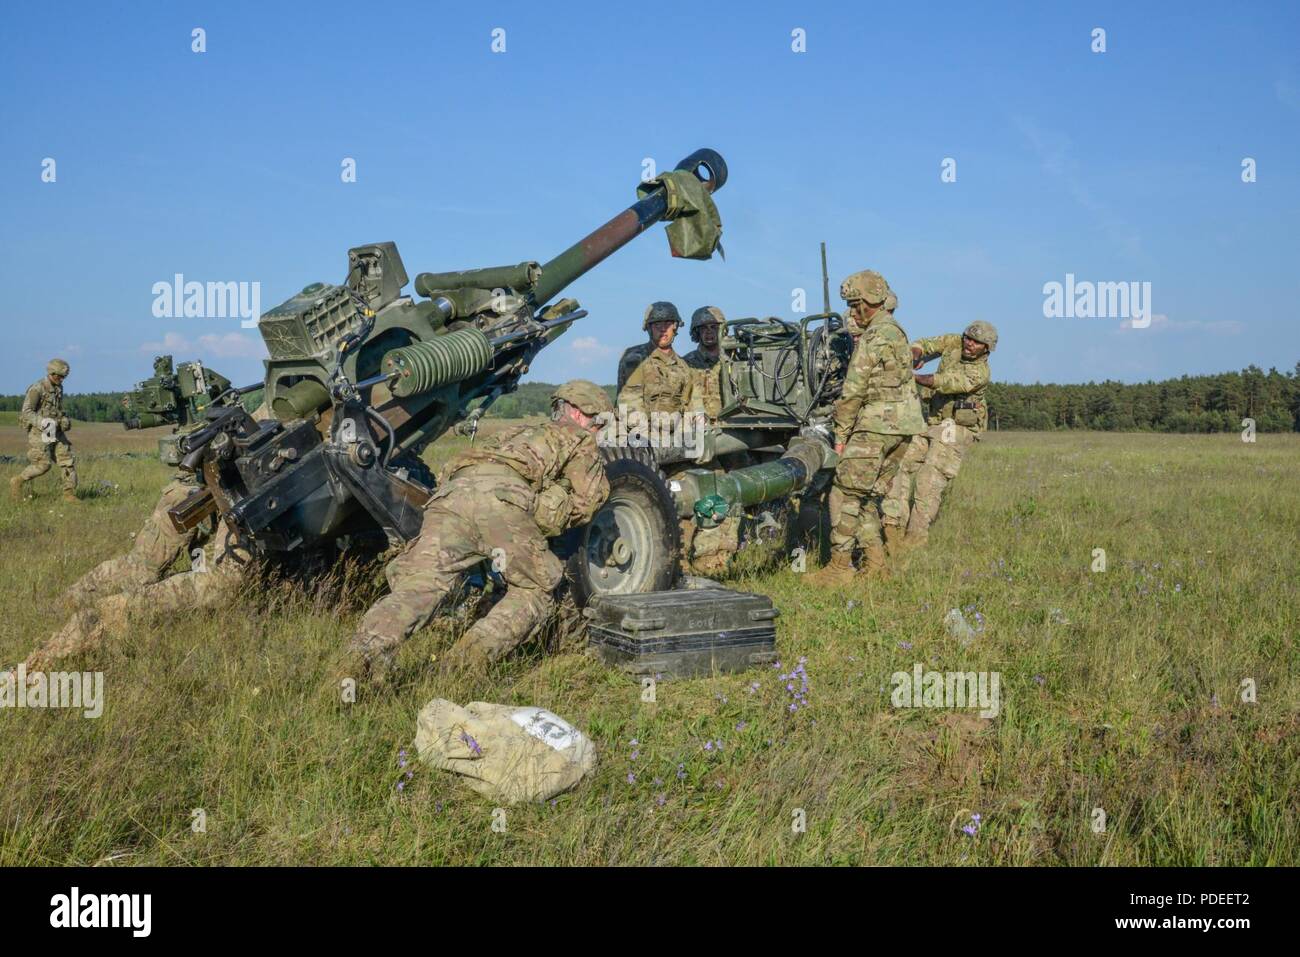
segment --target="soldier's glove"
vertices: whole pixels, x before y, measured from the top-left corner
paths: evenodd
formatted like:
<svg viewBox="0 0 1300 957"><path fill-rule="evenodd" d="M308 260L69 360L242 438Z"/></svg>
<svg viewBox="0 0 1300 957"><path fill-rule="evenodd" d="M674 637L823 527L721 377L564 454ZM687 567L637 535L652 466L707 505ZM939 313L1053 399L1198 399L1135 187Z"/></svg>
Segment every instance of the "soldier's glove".
<svg viewBox="0 0 1300 957"><path fill-rule="evenodd" d="M48 432L55 424L53 419L46 417L42 417L38 423L38 427L41 432Z"/></svg>
<svg viewBox="0 0 1300 957"><path fill-rule="evenodd" d="M549 538L561 534L567 526L571 510L570 494L561 484L553 484L545 489L536 496L533 509L534 518L540 530Z"/></svg>
<svg viewBox="0 0 1300 957"><path fill-rule="evenodd" d="M919 368L924 365L923 353L921 347L916 345L911 346L911 351L914 369Z"/></svg>
<svg viewBox="0 0 1300 957"><path fill-rule="evenodd" d="M63 431L69 431L72 423L70 418L66 416L62 416L59 422L59 428Z"/></svg>

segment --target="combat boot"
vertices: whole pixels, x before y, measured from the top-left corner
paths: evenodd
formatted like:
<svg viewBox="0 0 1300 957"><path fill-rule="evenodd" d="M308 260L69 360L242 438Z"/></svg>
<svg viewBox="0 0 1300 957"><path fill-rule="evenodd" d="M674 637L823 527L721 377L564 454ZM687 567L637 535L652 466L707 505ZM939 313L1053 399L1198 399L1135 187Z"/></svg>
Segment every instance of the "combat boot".
<svg viewBox="0 0 1300 957"><path fill-rule="evenodd" d="M62 495L63 501L75 504L79 503L80 501L73 490L64 490Z"/></svg>
<svg viewBox="0 0 1300 957"><path fill-rule="evenodd" d="M858 574L869 579L881 579L889 577L889 573L886 563L886 557L884 545L878 542L866 546L863 551L861 567Z"/></svg>
<svg viewBox="0 0 1300 957"><path fill-rule="evenodd" d="M853 579L855 572L850 551L832 550L830 562L816 572L808 576L808 582L816 587L839 587L849 584Z"/></svg>
<svg viewBox="0 0 1300 957"><path fill-rule="evenodd" d="M907 531L905 540L908 548L917 548L922 547L928 542L929 528L918 525L909 524Z"/></svg>
<svg viewBox="0 0 1300 957"><path fill-rule="evenodd" d="M10 489L12 501L23 501L23 488L24 482L20 474L10 478Z"/></svg>
<svg viewBox="0 0 1300 957"><path fill-rule="evenodd" d="M898 559L906 552L908 543L905 529L899 525L885 524L883 528L885 545L889 558Z"/></svg>

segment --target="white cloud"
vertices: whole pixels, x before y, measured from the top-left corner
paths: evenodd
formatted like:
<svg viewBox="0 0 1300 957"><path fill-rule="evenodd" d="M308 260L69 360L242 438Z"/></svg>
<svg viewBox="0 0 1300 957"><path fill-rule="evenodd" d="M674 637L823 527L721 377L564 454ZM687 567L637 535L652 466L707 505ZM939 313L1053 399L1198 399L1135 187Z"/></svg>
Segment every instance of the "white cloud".
<svg viewBox="0 0 1300 957"><path fill-rule="evenodd" d="M265 350L262 341L234 331L223 334L204 334L193 340L179 332L167 332L161 341L141 343L139 352L155 354L169 353L183 357L185 362L198 358L241 358L260 359L265 357Z"/></svg>
<svg viewBox="0 0 1300 957"><path fill-rule="evenodd" d="M603 344L596 338L592 336L581 336L571 341L570 346L571 351L575 354L579 363L586 365L612 357L616 350L609 346Z"/></svg>

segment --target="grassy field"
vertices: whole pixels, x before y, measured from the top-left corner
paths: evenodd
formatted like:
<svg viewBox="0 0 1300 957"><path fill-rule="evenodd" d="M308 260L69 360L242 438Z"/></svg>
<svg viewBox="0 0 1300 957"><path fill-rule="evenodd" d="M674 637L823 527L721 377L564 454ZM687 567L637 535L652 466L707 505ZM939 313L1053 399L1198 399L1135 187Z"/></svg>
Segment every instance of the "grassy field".
<svg viewBox="0 0 1300 957"><path fill-rule="evenodd" d="M639 686L581 654L516 654L486 681L443 681L430 660L454 639L454 627L435 626L409 642L392 691L345 705L336 689L343 647L374 588L363 584L341 601L285 589L245 597L225 614L140 621L128 636L71 666L105 672L107 707L97 721L62 711L1 711L0 864L908 864L1157 865L1300 864L1300 574L1300 436L1200 436L1006 433L991 436L971 454L929 544L884 583L817 592L784 566L741 572L730 584L771 595L782 611L777 639L784 672L806 658L808 706L796 709L776 669L658 685L656 703L642 703ZM157 435L80 424L75 430L85 500L73 507L59 501L53 473L40 480L35 502L0 504L0 660L14 662L61 624L55 597L91 565L126 548L170 472L147 454ZM598 772L555 802L509 809L504 833L492 830L492 806L447 775L412 763L406 785L398 751L412 749L417 709L433 696L543 705L585 729L600 749ZM930 669L999 672L1002 713L992 721L965 710L892 708L890 675L919 663ZM0 425L0 475L18 469L24 447L15 427ZM966 648L945 632L944 615L957 607L983 628ZM196 808L206 812L206 833L190 829ZM1096 548L1106 550L1106 571L1092 572ZM1255 703L1241 700L1244 678L1258 690ZM807 831L791 829L801 810ZM961 830L980 814L974 836Z"/></svg>

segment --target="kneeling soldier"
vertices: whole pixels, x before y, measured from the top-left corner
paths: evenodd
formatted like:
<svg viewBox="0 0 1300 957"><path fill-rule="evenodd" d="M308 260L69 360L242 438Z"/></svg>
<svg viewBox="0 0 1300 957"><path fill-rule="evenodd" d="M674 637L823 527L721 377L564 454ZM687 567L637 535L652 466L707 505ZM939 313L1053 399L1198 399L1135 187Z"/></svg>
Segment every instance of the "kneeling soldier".
<svg viewBox="0 0 1300 957"><path fill-rule="evenodd" d="M489 560L508 585L505 596L451 648L443 667L471 666L481 670L513 649L555 610L554 592L564 574L560 560L548 549L547 538L589 521L608 497L609 486L594 436L614 410L605 391L593 383L577 379L560 386L552 396L552 422L512 428L449 461L437 489L426 505L421 532L404 553L390 563L386 571L391 593L368 610L351 644L373 682L382 682L402 642L432 619L439 604L470 569Z"/></svg>

